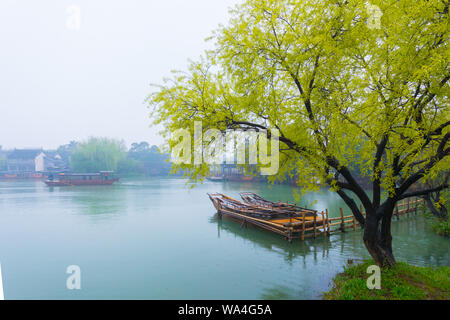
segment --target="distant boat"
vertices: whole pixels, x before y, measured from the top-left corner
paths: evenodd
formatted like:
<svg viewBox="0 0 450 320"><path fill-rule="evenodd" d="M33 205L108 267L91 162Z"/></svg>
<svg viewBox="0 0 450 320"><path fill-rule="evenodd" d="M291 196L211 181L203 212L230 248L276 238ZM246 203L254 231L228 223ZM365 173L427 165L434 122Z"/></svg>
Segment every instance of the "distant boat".
<svg viewBox="0 0 450 320"><path fill-rule="evenodd" d="M61 173L57 175L56 179L50 175L48 179L44 182L49 186L67 186L90 185L110 185L119 180L119 178L114 175L114 172L110 171L101 171L97 173Z"/></svg>
<svg viewBox="0 0 450 320"><path fill-rule="evenodd" d="M223 176L213 176L215 175L208 177L205 179L212 181L225 181L225 177Z"/></svg>

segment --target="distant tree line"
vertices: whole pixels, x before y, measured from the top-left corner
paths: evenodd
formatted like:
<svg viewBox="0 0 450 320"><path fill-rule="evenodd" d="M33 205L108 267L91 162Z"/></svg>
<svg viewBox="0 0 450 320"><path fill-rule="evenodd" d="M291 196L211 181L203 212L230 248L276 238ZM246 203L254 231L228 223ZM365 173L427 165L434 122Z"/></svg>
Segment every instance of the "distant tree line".
<svg viewBox="0 0 450 320"><path fill-rule="evenodd" d="M118 172L124 172L137 174L154 175L168 175L171 168L171 164L168 160L169 158L169 154L162 153L156 145L150 146L150 144L146 142L142 142L138 143L133 143L126 156L123 160L118 163Z"/></svg>
<svg viewBox="0 0 450 320"><path fill-rule="evenodd" d="M152 146L147 142L133 143L128 151L123 141L114 139L106 138L92 137L87 140L82 142L77 142L73 141L68 144L60 146L57 150L58 153L64 161L68 161L73 172L95 172L103 170L109 170L114 171L120 174L133 175L168 175L172 164L168 161L169 155L161 152L157 146Z"/></svg>

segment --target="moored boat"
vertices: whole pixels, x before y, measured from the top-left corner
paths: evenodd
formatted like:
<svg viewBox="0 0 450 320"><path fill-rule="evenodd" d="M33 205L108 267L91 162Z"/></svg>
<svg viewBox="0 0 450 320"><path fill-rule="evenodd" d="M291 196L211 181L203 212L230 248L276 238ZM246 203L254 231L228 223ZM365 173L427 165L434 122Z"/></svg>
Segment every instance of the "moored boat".
<svg viewBox="0 0 450 320"><path fill-rule="evenodd" d="M243 203L220 193L207 193L219 215L219 217L226 216L242 222L242 225L251 224L270 231L282 235L291 242L295 238L305 238L305 233L314 230L313 236L318 232L325 232L325 227L326 219L318 215L317 211L280 202L274 203L256 195L256 199L261 200L261 203L255 202Z"/></svg>
<svg viewBox="0 0 450 320"><path fill-rule="evenodd" d="M110 185L119 180L119 178L114 175L114 172L110 171L101 171L97 173L61 173L57 175L56 180L51 174L45 182L49 186L67 186L90 185Z"/></svg>
<svg viewBox="0 0 450 320"><path fill-rule="evenodd" d="M269 201L258 195L252 192L243 192L239 194L245 203L275 210L281 210L285 212L294 213L300 213L304 212L306 216L313 216L317 215L317 211L310 209L298 206L295 204L291 204L278 201L278 202Z"/></svg>
<svg viewBox="0 0 450 320"><path fill-rule="evenodd" d="M279 213L275 212L272 210L265 208L260 208L240 202L234 199L222 194L218 193L208 193L208 195L213 204L218 211L218 212L225 211L233 212L255 217L267 220L276 217Z"/></svg>
<svg viewBox="0 0 450 320"><path fill-rule="evenodd" d="M296 219L311 219L315 217L318 218L317 211L280 202L275 203L264 199L255 194L252 194L260 198L261 202L254 201L256 202L249 201L244 195L250 193L242 193L241 195L245 202L244 203L219 193L207 193L210 199L218 211L229 211L239 213L245 215L261 218L268 220L273 219L281 219L279 220L295 218Z"/></svg>

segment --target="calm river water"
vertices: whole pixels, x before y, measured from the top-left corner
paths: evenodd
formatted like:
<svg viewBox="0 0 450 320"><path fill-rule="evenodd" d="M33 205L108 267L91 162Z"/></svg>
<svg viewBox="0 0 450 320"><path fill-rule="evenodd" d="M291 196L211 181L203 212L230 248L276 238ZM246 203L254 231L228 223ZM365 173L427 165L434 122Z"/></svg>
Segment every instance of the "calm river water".
<svg viewBox="0 0 450 320"><path fill-rule="evenodd" d="M330 237L289 243L278 236L255 228L240 228L239 224L228 220L218 221L214 209L207 196L207 192L222 192L237 198L240 191L253 191L272 200L293 201L292 188L287 186L269 186L262 184L206 182L190 190L183 179L153 178L146 180L122 179L120 183L109 187L73 187L47 188L42 181L0 181L0 261L2 270L5 299L319 299L323 291L327 290L334 275L342 270L348 258L368 257L361 240L361 231L334 234ZM394 248L397 259L416 265L450 265L449 241L432 233L421 216L417 215L393 222ZM339 206L345 207L334 193L325 191L309 195L300 202L303 206L317 199L313 207L320 209L328 208L333 215L337 215ZM81 269L81 290L67 290L66 285L66 267L77 264Z"/></svg>

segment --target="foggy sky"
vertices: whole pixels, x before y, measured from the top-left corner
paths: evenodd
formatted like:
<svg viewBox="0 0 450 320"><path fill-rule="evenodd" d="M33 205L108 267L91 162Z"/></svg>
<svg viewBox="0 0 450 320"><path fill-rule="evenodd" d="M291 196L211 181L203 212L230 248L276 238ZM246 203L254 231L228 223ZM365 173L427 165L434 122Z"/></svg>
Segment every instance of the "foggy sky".
<svg viewBox="0 0 450 320"><path fill-rule="evenodd" d="M72 140L82 140L92 136L105 136L125 140L127 146L136 141L145 141L158 145L162 143L157 128L150 128L149 110L143 101L152 90L149 83L162 83L162 78L168 76L173 69L185 70L189 59L197 59L206 48L211 48L212 44L204 41L220 23L226 24L229 18L228 8L242 1L235 0L77 0L1 0L0 5L0 144L4 148L55 148ZM66 11L73 4L80 8L80 30L71 30L66 24L70 14Z"/></svg>

